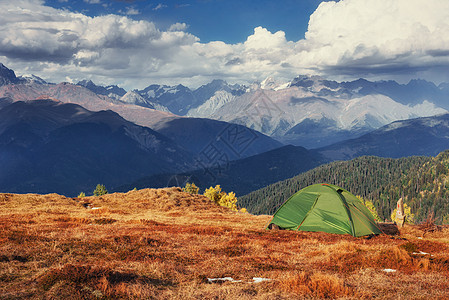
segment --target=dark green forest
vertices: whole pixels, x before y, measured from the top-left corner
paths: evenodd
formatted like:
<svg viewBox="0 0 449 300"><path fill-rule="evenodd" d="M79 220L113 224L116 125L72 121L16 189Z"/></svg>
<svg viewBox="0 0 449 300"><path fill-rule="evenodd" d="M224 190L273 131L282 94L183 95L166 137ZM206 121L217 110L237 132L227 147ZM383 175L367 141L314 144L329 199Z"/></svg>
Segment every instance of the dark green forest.
<svg viewBox="0 0 449 300"><path fill-rule="evenodd" d="M449 149L435 157L414 156L396 159L367 156L361 157L348 161L340 161L323 165L289 179L278 182L239 198L238 204L254 214L273 214L281 204L297 191L309 185L317 183L328 183L340 186L354 194L362 197L367 200L372 201L381 219L390 220L390 215L396 205L397 200L402 197L415 215L415 223L423 222L430 216L434 217L436 224L449 223L449 193L447 189L449 174Z"/></svg>

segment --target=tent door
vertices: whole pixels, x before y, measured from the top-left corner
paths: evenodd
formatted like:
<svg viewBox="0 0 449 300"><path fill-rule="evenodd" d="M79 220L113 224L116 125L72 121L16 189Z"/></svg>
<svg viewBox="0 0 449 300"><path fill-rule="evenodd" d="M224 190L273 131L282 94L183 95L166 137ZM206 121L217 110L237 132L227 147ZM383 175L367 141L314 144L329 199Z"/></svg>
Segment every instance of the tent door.
<svg viewBox="0 0 449 300"><path fill-rule="evenodd" d="M296 229L298 231L299 229L302 225L309 215L313 210L316 205L317 202L320 196L320 194L318 194L313 204L302 221Z"/></svg>

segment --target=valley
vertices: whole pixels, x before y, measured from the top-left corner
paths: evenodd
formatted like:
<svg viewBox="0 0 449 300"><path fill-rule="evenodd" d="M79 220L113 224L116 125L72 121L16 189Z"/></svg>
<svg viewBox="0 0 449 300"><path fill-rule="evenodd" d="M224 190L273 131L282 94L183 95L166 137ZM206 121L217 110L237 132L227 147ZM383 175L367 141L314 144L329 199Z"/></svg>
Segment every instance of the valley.
<svg viewBox="0 0 449 300"><path fill-rule="evenodd" d="M0 0L0 300L59 299L67 300L144 299L286 300L291 299L449 299L449 54L449 0L420 0L186 1L87 0Z"/></svg>
<svg viewBox="0 0 449 300"><path fill-rule="evenodd" d="M233 191L252 212L267 213L278 204L265 202L266 209L254 209L263 200L244 195L311 170L339 160L349 160L365 156L396 158L416 156L433 157L449 148L449 123L444 99L447 93L446 84L435 85L421 80L414 80L405 85L390 81L371 82L363 79L350 82L338 82L315 76L299 76L288 82L280 82L272 78L249 86L229 84L222 80L216 80L192 90L182 85L173 86L149 85L146 89L128 91L113 85L102 87L86 79L76 84L66 83L52 84L34 75L17 77L13 71L1 64L0 111L0 191L22 193L58 193L73 197L82 192L89 194L98 183L105 184L110 191L124 192L136 188L182 186L192 181L202 189L220 184L225 191ZM396 195L388 195L387 205L376 202L380 195L370 195L386 219L396 200ZM415 205L414 211L421 209L419 220L424 220L428 213L440 211L436 207L423 209ZM360 188L355 188L360 195L368 195L370 188L363 181ZM332 182L344 185L349 183L335 177ZM438 215L438 222L443 222L445 215ZM446 202L445 196L438 201Z"/></svg>

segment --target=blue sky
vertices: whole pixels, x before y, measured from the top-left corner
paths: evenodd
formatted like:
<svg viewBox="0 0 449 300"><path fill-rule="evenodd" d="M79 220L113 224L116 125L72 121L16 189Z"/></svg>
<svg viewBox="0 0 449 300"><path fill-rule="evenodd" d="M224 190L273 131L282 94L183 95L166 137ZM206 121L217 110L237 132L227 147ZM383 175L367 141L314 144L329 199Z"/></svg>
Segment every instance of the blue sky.
<svg viewBox="0 0 449 300"><path fill-rule="evenodd" d="M288 81L299 75L317 75L336 80L349 80L363 78L374 80L397 80L403 84L414 78L422 78L436 83L449 82L449 0L351 0L329 1L307 0L239 0L166 0L154 1L132 0L14 0L0 0L0 62L16 71L19 75L34 74L52 82L90 80L103 85L116 84L127 89L140 89L154 83L174 85L180 83L190 87L196 87L216 79L223 79L231 83L251 83L273 77L281 81Z"/></svg>
<svg viewBox="0 0 449 300"><path fill-rule="evenodd" d="M52 0L44 2L48 5L57 8L62 8L83 13L92 17L107 14L117 14L128 15L137 20L145 20L153 22L160 28L167 28L172 24L179 22L188 24L189 32L200 38L201 43L219 40L228 43L244 42L257 26L262 26L273 32L283 30L286 34L286 38L290 40L298 40L304 37L308 25L309 17L323 0L282 0L278 1L268 0L242 0L238 1L222 0L149 1L139 0L84 0L68 1Z"/></svg>

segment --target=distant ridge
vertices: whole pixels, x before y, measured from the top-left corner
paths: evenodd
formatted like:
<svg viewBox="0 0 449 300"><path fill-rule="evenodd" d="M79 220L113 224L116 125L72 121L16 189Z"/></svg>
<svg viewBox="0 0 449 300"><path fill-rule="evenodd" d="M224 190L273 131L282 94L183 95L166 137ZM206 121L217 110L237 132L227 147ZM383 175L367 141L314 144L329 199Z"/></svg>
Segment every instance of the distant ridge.
<svg viewBox="0 0 449 300"><path fill-rule="evenodd" d="M246 158L230 162L229 164L207 168L202 168L188 172L184 172L179 174L162 174L154 176L145 177L131 183L115 188L116 191L126 191L134 188L178 186L184 186L187 182L194 183L203 191L207 188L219 184L224 190L235 192L237 196L242 196L252 191L266 186L275 182L289 178L318 166L324 162L323 158L318 154L302 147L289 145Z"/></svg>
<svg viewBox="0 0 449 300"><path fill-rule="evenodd" d="M37 100L26 102L15 102L0 109L0 181L0 191L26 193L30 192L41 193L55 192L73 196L80 192L90 193L99 182L110 187L150 174L162 173L170 170L174 172L190 169L189 162L193 161L193 155L177 145L171 140L149 128L139 126L125 120L116 113L111 111L92 112L78 105L45 100Z"/></svg>
<svg viewBox="0 0 449 300"><path fill-rule="evenodd" d="M449 114L443 114L437 116L413 119L394 122L358 138L340 142L317 150L329 160L346 160L365 155L371 155L396 158L417 155L434 156L443 151L449 148Z"/></svg>
<svg viewBox="0 0 449 300"><path fill-rule="evenodd" d="M83 80L78 83L79 88L86 87L92 94L88 96L86 92L66 85L58 84L50 88L43 80L19 79L4 66L4 84L27 82L28 91L23 87L10 87L0 92L0 97L9 97L16 100L31 100L42 96L62 100L73 101L91 110L112 109L127 119L139 125L151 127L162 119L176 116L186 116L206 118L242 125L274 138L282 143L302 146L311 149L323 147L348 139L356 138L395 121L421 117L426 117L444 113L448 111L449 85L445 82L437 86L431 82L419 79L412 80L406 84L401 84L394 81L370 81L362 78L353 81L339 82L318 76L301 75L288 82L280 82L270 77L260 83L255 83L248 86L233 84L217 79L196 89L191 89L181 84L171 86L156 84L152 84L141 90L126 91L114 85L104 87L95 84L89 80ZM158 117L155 112L145 111L146 108L162 112ZM33 97L22 98L23 94L34 94ZM77 99L77 93L89 101Z"/></svg>

